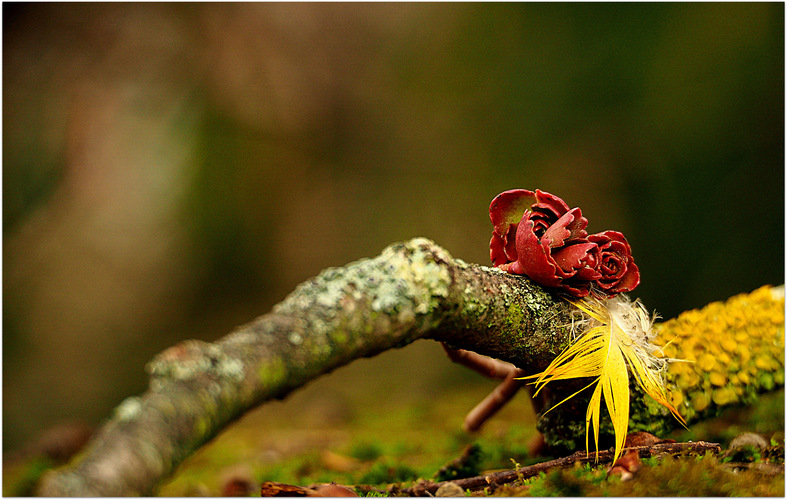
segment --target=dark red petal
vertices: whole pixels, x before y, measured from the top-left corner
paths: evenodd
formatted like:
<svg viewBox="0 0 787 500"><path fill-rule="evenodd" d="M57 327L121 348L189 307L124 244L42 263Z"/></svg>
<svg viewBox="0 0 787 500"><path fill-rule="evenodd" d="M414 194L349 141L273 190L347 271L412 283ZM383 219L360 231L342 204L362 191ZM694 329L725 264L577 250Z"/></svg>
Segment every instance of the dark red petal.
<svg viewBox="0 0 787 500"><path fill-rule="evenodd" d="M588 241L597 242L602 250L602 261L600 266L603 276L597 281L597 285L606 291L607 297L612 297L618 293L631 291L638 286L640 279L639 271L630 252L630 247L623 234L616 231L606 231L588 237Z"/></svg>
<svg viewBox="0 0 787 500"><path fill-rule="evenodd" d="M627 271L627 259L619 254L612 252L608 253L602 254L601 271L606 274L614 276L619 274L621 276Z"/></svg>
<svg viewBox="0 0 787 500"><path fill-rule="evenodd" d="M518 229L516 237L519 268L525 274L538 283L545 286L559 286L560 280L556 276L557 266L553 263L549 254L549 250L542 245L533 230L534 224L532 220L524 218L520 224Z"/></svg>
<svg viewBox="0 0 787 500"><path fill-rule="evenodd" d="M595 281L601 279L603 276L599 270L600 264L599 253L601 252L597 246L589 252L583 262L583 267L577 270L575 277L582 280L589 281Z"/></svg>
<svg viewBox="0 0 787 500"><path fill-rule="evenodd" d="M575 278L585 281L596 281L602 279L603 275L599 271L593 267L589 266L585 266L576 271Z"/></svg>
<svg viewBox="0 0 787 500"><path fill-rule="evenodd" d="M628 271L620 280L614 288L615 292L629 292L635 289L640 284L640 276L638 268L632 259L628 265Z"/></svg>
<svg viewBox="0 0 787 500"><path fill-rule="evenodd" d="M583 230L588 221L581 216L581 212L577 207L563 215L545 231L541 238L543 244L553 248L560 247L566 244L569 240L576 239L583 239L587 233Z"/></svg>
<svg viewBox="0 0 787 500"><path fill-rule="evenodd" d="M573 296L579 298L586 297L590 292L590 282L576 282L572 281L563 282L560 286L561 288Z"/></svg>
<svg viewBox="0 0 787 500"><path fill-rule="evenodd" d="M581 210L577 207L567 212L574 215L574 221L566 227L571 233L570 239L579 238L583 238L587 237L587 232L585 229L588 223L588 220L582 216Z"/></svg>
<svg viewBox="0 0 787 500"><path fill-rule="evenodd" d="M526 273L520 262L518 260L513 262L499 266L500 269L512 274L525 275Z"/></svg>
<svg viewBox="0 0 787 500"><path fill-rule="evenodd" d="M500 236L495 233L494 232L490 241L490 258L494 266L498 266L507 262L508 261L505 254L504 247L504 240Z"/></svg>
<svg viewBox="0 0 787 500"><path fill-rule="evenodd" d="M540 213L533 211L525 215L534 222L534 227L533 232L537 235L540 239L549 228L558 218L550 218Z"/></svg>
<svg viewBox="0 0 787 500"><path fill-rule="evenodd" d="M495 266L505 263L515 261L517 257L516 250L516 231L518 223L510 226L508 232L502 236L494 232L490 244L490 258Z"/></svg>
<svg viewBox="0 0 787 500"><path fill-rule="evenodd" d="M626 244L618 241L610 241L600 246L602 251L606 255L616 255L623 259L627 259L630 253Z"/></svg>
<svg viewBox="0 0 787 500"><path fill-rule="evenodd" d="M571 232L565 227L569 224L573 222L573 214L567 213L559 219L546 230L541 237L541 244L545 247L553 248L562 247L570 236Z"/></svg>
<svg viewBox="0 0 787 500"><path fill-rule="evenodd" d="M504 250L506 258L510 262L517 260L516 243L516 234L518 226L518 223L510 225L507 233L504 238Z"/></svg>
<svg viewBox="0 0 787 500"><path fill-rule="evenodd" d="M564 271L574 273L578 269L584 266L584 262L590 252L598 246L594 243L580 243L566 246L562 248L553 251L552 256L556 264Z"/></svg>
<svg viewBox="0 0 787 500"><path fill-rule="evenodd" d="M500 193L491 201L489 209L490 219L493 225L494 232L502 236L507 233L510 225L518 223L522 218L523 214L537 201L534 193L528 190L520 189L515 189Z"/></svg>
<svg viewBox="0 0 787 500"><path fill-rule="evenodd" d="M603 232L594 234L588 236L589 241L597 242L601 246L609 244L612 242L620 242L625 248L625 254L630 255L631 251L630 247L624 235L616 231L608 230Z"/></svg>
<svg viewBox="0 0 787 500"><path fill-rule="evenodd" d="M568 206L561 198L554 195L553 194L536 189L535 194L538 205L545 207L549 207L550 210L554 211L557 216L561 216L569 210Z"/></svg>

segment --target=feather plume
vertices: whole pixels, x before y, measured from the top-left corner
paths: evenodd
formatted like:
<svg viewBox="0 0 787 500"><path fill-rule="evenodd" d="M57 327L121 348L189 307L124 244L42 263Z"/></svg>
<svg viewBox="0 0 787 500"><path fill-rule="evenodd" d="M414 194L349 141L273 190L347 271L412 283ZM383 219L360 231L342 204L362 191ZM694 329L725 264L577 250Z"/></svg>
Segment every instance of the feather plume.
<svg viewBox="0 0 787 500"><path fill-rule="evenodd" d="M653 320L639 300L632 302L622 293L613 298L601 299L590 296L580 299L567 299L576 307L579 318L572 319L573 342L542 372L524 379L535 379L536 394L551 381L589 377L596 377L589 385L553 406L549 411L596 383L586 414L586 450L588 448L590 430L592 426L595 441L597 459L601 402L603 396L612 422L615 438L615 451L613 463L620 456L627 433L629 416L629 371L644 392L666 408L685 426L684 420L668 399L662 375L670 360L658 357L653 353L660 348L651 343Z"/></svg>

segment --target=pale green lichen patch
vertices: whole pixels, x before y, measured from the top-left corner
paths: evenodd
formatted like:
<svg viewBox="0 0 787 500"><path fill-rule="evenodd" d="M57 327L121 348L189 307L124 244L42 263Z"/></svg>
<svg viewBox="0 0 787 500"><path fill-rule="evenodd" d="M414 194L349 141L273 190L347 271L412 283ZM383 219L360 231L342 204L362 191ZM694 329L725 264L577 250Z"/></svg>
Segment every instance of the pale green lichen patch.
<svg viewBox="0 0 787 500"><path fill-rule="evenodd" d="M242 361L232 357L221 346L196 340L188 340L162 352L146 365L146 371L151 375L151 388L156 391L168 380L182 380L189 379L199 376L207 376L239 382L244 378L244 373Z"/></svg>
<svg viewBox="0 0 787 500"><path fill-rule="evenodd" d="M141 411L142 405L138 397L128 397L121 402L114 410L115 417L120 421L126 421L131 420L137 417Z"/></svg>
<svg viewBox="0 0 787 500"><path fill-rule="evenodd" d="M451 258L446 255L436 255L436 246L427 239L417 238L408 242L389 246L376 258L359 260L344 267L327 269L314 278L302 284L280 304L274 307L273 312L303 318L303 311L309 310L309 317L297 327L298 331L308 331L308 339L298 336L288 339L294 344L320 357L328 356L334 348L352 340L347 334L347 323L359 323L357 316L363 316L361 323L393 321L399 324L411 324L418 315L430 315L439 305L441 298L448 295L451 278L449 271L436 261ZM343 335L331 338L335 331L344 331Z"/></svg>
<svg viewBox="0 0 787 500"><path fill-rule="evenodd" d="M439 298L447 296L451 280L449 270L435 262L434 247L432 242L423 238L416 238L401 246L395 245L387 248L378 259L385 264L383 268L389 274L388 278L398 298L404 299L407 307L411 307L416 314L426 314L432 312L438 304ZM386 294L380 294L375 298L379 300Z"/></svg>

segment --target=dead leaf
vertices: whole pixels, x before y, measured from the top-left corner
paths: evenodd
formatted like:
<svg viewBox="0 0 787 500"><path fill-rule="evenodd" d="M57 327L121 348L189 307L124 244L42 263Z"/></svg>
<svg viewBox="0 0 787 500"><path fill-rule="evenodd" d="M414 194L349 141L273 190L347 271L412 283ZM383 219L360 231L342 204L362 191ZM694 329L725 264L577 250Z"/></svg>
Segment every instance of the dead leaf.
<svg viewBox="0 0 787 500"><path fill-rule="evenodd" d="M331 497L357 497L358 495L352 488L332 482L328 484L321 484L313 486L311 488L319 494L316 496Z"/></svg>
<svg viewBox="0 0 787 500"><path fill-rule="evenodd" d="M358 496L352 488L334 483L329 483L313 485L309 487L304 487L268 481L261 484L261 497L268 497L356 497Z"/></svg>
<svg viewBox="0 0 787 500"><path fill-rule="evenodd" d="M622 481L626 481L632 479L636 472L641 469L642 465L638 451L634 450L630 450L618 459L609 470L609 474L613 474L620 475Z"/></svg>
<svg viewBox="0 0 787 500"><path fill-rule="evenodd" d="M662 439L650 433L642 431L628 433L623 447L650 446L661 443L674 443L676 440L668 439Z"/></svg>
<svg viewBox="0 0 787 500"><path fill-rule="evenodd" d="M299 486L267 481L262 483L261 488L261 497L299 497L312 496L308 493L313 490Z"/></svg>

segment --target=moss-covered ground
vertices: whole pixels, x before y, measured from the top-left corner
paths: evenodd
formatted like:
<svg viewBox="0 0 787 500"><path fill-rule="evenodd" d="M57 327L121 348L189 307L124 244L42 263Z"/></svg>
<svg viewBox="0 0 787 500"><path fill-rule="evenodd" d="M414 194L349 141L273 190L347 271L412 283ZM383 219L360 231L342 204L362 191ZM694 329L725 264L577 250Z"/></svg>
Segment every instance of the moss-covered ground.
<svg viewBox="0 0 787 500"><path fill-rule="evenodd" d="M321 482L378 485L381 489L392 483L407 484L418 478L433 479L442 466L461 455L469 444L476 444L480 452L465 468L466 474L512 469L513 464L530 465L557 457L536 456L531 452L538 441L533 410L525 392L517 396L473 436L461 431L462 422L468 411L494 388L496 383L448 361L438 343L425 341L369 359L360 360L312 383L281 402L270 402L246 415L185 462L157 493L162 496L216 496L241 491L237 485L250 485L247 495L258 496L260 482L273 481L304 486ZM734 467L722 456L645 459L643 467L629 482L607 474L604 466L596 469L583 466L553 471L499 488L494 495L570 496L574 495L607 496L784 496L784 391L780 390L763 396L755 406L732 408L715 419L693 424L689 430L674 431L669 437L678 441L701 440L721 443L723 450L742 432L755 432L774 439L781 462L773 474L773 467L764 472L756 464L766 458L774 461L774 451L769 456L753 453L754 464L746 468ZM4 493L11 496L26 492L50 462L34 458L24 463L4 464Z"/></svg>
<svg viewBox="0 0 787 500"><path fill-rule="evenodd" d="M512 468L513 463L527 465L551 459L531 453L538 441L534 415L526 393L520 394L473 436L460 431L465 414L496 385L460 367L446 366L440 348L431 342L358 362L316 382L282 402L269 403L243 418L184 464L159 493L164 496L219 495L234 478L252 484L251 495L259 495L258 483L269 481L300 485L324 482L386 486L392 483L410 483L418 478L433 479L442 466L461 455L468 444L475 443L481 451L470 467L480 473ZM499 489L495 494L546 496L600 495L625 496L782 496L784 492L783 458L779 475L759 473L756 467L734 469L723 457L708 456L644 461L643 467L629 482L607 475L604 467L594 469L584 466L555 471ZM716 418L666 436L680 441L699 440L718 442L725 449L734 437L744 432L762 433L780 443L783 457L784 427L784 403L783 390L764 396L756 406L733 408ZM397 373L408 372L398 384Z"/></svg>

